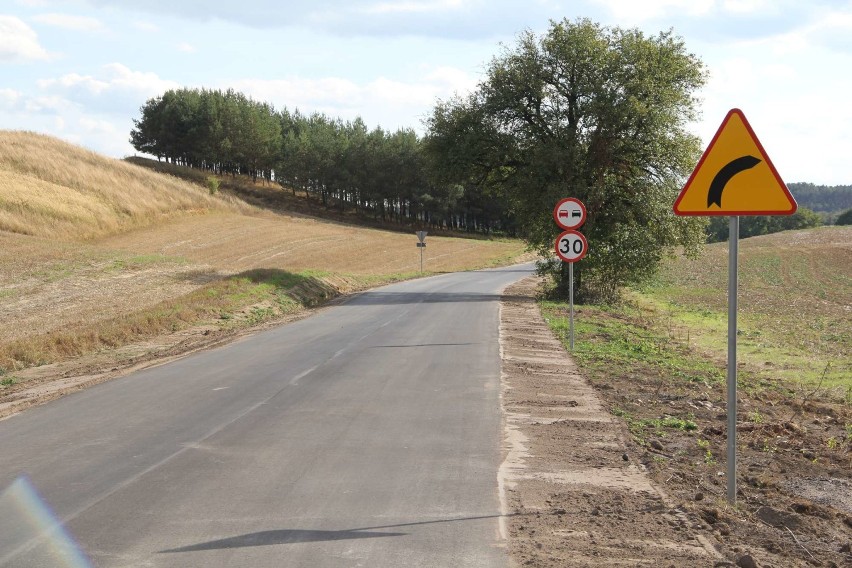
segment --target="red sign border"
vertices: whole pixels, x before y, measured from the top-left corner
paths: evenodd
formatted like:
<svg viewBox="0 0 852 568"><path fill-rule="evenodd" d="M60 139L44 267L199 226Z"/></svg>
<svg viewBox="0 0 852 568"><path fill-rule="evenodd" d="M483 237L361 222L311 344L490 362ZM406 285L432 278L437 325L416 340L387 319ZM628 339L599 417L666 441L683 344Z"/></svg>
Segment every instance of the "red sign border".
<svg viewBox="0 0 852 568"><path fill-rule="evenodd" d="M558 257L564 262L569 263L577 262L585 258L588 252L588 241L583 233L572 229L564 231L558 236L554 242L554 248ZM576 234L583 241L584 245L583 253L578 258L569 260L562 256L562 254L559 249L559 243L563 236L568 234Z"/></svg>
<svg viewBox="0 0 852 568"><path fill-rule="evenodd" d="M583 226L587 220L587 209L583 202L576 198L570 197L568 198L564 198L558 201L553 211L553 219L560 228L567 230L574 230ZM573 202L578 204L582 212L582 217L579 224L569 227L561 223L558 217L558 212L561 205L567 202Z"/></svg>
<svg viewBox="0 0 852 568"><path fill-rule="evenodd" d="M681 216L748 216L771 215L793 215L798 209L797 203L777 171L775 167L742 111L738 108L733 108L728 112L707 148L704 152L685 185L684 185L673 206L674 214ZM788 211L750 211L682 212L678 210L679 205L700 169L713 148L721 134L734 114L739 116L752 140L760 151L761 155L786 196L791 203L792 209Z"/></svg>

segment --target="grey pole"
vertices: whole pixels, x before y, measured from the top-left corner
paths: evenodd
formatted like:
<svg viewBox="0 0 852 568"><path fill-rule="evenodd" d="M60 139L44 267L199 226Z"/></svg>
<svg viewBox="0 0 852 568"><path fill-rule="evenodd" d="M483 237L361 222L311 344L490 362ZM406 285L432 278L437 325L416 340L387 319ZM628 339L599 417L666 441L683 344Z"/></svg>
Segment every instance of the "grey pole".
<svg viewBox="0 0 852 568"><path fill-rule="evenodd" d="M729 226L729 272L728 295L728 348L727 371L727 414L728 418L727 427L727 500L733 506L736 502L736 482L737 392L737 340L738 282L738 248L739 220L738 216L731 216Z"/></svg>
<svg viewBox="0 0 852 568"><path fill-rule="evenodd" d="M421 251L420 258L420 271L422 274L423 270L423 248L421 245L420 250Z"/></svg>
<svg viewBox="0 0 852 568"><path fill-rule="evenodd" d="M569 263L569 292L570 314L569 318L570 320L570 350L574 351L574 267L574 262Z"/></svg>

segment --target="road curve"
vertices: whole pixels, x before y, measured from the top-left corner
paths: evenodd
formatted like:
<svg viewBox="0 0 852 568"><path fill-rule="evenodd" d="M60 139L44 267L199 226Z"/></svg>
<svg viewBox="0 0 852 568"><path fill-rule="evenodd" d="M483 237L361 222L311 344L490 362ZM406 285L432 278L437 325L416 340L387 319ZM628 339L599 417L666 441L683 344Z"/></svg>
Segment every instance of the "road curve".
<svg viewBox="0 0 852 568"><path fill-rule="evenodd" d="M24 475L65 528L35 541L29 538L38 518L47 519L33 494L9 489L0 496L0 566L85 566L60 544L66 531L95 566L408 567L507 566L498 531L499 502L496 473L501 459L499 325L499 291L532 272L531 264L518 267L438 276L371 290L307 319L252 336L248 339L93 387L0 422L0 490Z"/></svg>

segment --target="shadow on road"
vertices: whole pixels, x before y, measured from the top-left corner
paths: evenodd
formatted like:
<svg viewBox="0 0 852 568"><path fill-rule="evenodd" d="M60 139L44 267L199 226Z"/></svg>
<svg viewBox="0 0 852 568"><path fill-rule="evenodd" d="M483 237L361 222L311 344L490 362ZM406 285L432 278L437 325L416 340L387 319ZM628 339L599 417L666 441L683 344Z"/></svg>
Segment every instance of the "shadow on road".
<svg viewBox="0 0 852 568"><path fill-rule="evenodd" d="M490 515L416 522L341 530L311 530L289 529L262 531L160 551L158 553L176 553L241 548L261 546L357 539L402 536L409 535L403 532L366 532L376 530L409 527L434 524L504 518L525 515L520 513L505 515Z"/></svg>
<svg viewBox="0 0 852 568"><path fill-rule="evenodd" d="M364 532L356 530L342 530L338 531L324 530L271 530L252 533L160 551L162 553L172 553L241 548L272 545L357 539L402 536L408 533L384 532Z"/></svg>

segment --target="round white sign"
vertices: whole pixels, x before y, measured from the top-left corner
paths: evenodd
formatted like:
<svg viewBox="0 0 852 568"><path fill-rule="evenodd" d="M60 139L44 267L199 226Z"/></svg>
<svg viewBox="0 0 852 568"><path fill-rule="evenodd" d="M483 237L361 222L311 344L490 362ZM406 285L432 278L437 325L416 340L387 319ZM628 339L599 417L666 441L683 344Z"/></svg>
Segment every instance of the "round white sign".
<svg viewBox="0 0 852 568"><path fill-rule="evenodd" d="M570 230L578 228L584 224L586 220L587 214L585 206L581 201L575 198L564 198L558 202L554 210L553 216L555 221L561 228Z"/></svg>
<svg viewBox="0 0 852 568"><path fill-rule="evenodd" d="M565 262L573 263L578 261L587 255L588 243L586 238L582 233L572 230L568 230L559 235L555 243L555 250L557 255Z"/></svg>

